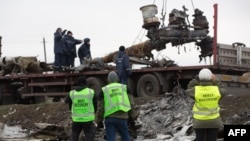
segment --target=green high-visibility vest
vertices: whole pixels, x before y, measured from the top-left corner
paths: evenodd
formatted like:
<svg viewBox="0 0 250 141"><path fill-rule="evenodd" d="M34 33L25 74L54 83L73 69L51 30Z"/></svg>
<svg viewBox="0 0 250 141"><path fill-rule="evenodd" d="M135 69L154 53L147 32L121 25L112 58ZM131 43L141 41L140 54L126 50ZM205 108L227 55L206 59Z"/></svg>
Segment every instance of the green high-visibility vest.
<svg viewBox="0 0 250 141"><path fill-rule="evenodd" d="M104 107L105 111L104 113L104 117L106 117L116 112L122 110L120 111L128 112L131 108L130 103L127 92L127 86L119 83L112 83L102 88L104 95Z"/></svg>
<svg viewBox="0 0 250 141"><path fill-rule="evenodd" d="M72 101L71 113L72 119L75 122L86 122L95 120L94 106L93 104L94 92L92 89L86 88L80 91L76 91L74 90L70 91L70 97Z"/></svg>
<svg viewBox="0 0 250 141"><path fill-rule="evenodd" d="M218 118L220 115L219 110L220 112L219 101L221 97L218 86L195 86L195 103L193 107L193 116L195 119L202 120L208 120Z"/></svg>

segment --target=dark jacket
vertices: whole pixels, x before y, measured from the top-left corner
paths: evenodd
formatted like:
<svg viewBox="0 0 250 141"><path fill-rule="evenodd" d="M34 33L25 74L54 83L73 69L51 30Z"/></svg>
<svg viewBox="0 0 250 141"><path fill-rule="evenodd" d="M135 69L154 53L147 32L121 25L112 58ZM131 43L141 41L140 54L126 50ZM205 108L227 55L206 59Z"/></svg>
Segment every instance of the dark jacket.
<svg viewBox="0 0 250 141"><path fill-rule="evenodd" d="M131 71L129 65L130 65L129 62L129 58L125 52L123 51L119 51L116 59L116 66L117 72L119 77L128 77L131 73Z"/></svg>
<svg viewBox="0 0 250 141"><path fill-rule="evenodd" d="M54 53L57 54L55 53L63 54L63 45L62 38L65 32L60 33L59 30L58 28L54 34Z"/></svg>
<svg viewBox="0 0 250 141"><path fill-rule="evenodd" d="M213 81L203 81L196 79L194 79L190 81L188 85L188 89L186 91L189 96L194 99L195 89L194 87L199 85L200 86L217 86L219 87L220 95L221 93L221 98L226 94L226 90L221 83L221 82L215 80ZM223 124L221 117L218 117L218 118L210 120L201 120L193 119L193 128L220 128L224 125Z"/></svg>
<svg viewBox="0 0 250 141"><path fill-rule="evenodd" d="M62 40L63 40L63 50L65 54L71 56L75 57L77 56L76 51L76 45L81 43L83 41L79 40L78 40L71 36L65 35Z"/></svg>
<svg viewBox="0 0 250 141"><path fill-rule="evenodd" d="M78 57L82 60L85 56L87 58L91 58L90 44L87 44L87 42L85 42L79 47L78 52Z"/></svg>
<svg viewBox="0 0 250 141"><path fill-rule="evenodd" d="M67 105L68 103L69 109L70 111L72 106L72 101L70 97L70 94L66 97L65 102ZM93 102L94 106L95 113L97 110L97 106L98 98L96 94L94 94ZM77 91L81 91L81 90L86 88L86 86L76 86L75 89Z"/></svg>
<svg viewBox="0 0 250 141"><path fill-rule="evenodd" d="M133 96L128 88L127 87L127 91L131 106L131 110L128 112L119 111L114 113L110 115L109 116L109 117L113 117L122 119L126 119L130 118L134 120L138 117L139 114L138 113L135 108L135 104ZM99 97L98 112L98 118L97 116L98 122L101 122L103 120L104 116L104 94L101 90Z"/></svg>

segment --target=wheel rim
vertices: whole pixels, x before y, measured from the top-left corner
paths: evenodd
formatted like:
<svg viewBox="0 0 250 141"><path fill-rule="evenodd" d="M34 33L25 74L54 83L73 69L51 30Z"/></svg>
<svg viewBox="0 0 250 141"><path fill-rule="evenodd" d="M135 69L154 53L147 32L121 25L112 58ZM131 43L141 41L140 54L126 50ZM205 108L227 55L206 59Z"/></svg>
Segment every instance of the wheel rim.
<svg viewBox="0 0 250 141"><path fill-rule="evenodd" d="M142 97L150 96L154 96L159 94L160 92L160 84L156 76L152 74L146 74L142 76L141 77L138 82L137 85L137 92L138 96L144 96Z"/></svg>
<svg viewBox="0 0 250 141"><path fill-rule="evenodd" d="M145 91L147 95L154 95L152 94L154 91L154 87L152 83L153 82L147 81L145 85Z"/></svg>

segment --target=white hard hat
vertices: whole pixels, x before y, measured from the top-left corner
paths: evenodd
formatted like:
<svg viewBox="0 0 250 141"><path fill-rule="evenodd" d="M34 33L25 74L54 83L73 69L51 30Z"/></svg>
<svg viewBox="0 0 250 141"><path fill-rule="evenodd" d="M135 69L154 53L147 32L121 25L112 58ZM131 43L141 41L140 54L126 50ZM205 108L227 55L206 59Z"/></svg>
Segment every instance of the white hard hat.
<svg viewBox="0 0 250 141"><path fill-rule="evenodd" d="M212 78L212 74L211 70L207 68L202 68L204 69L200 70L199 75L199 79L202 80L211 80Z"/></svg>

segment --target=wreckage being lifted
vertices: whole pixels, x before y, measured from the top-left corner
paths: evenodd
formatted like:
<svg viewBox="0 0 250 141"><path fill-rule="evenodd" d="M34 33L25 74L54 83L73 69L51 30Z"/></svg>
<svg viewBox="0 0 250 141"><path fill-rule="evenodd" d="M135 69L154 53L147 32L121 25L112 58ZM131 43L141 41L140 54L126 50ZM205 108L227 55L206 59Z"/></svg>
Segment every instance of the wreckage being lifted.
<svg viewBox="0 0 250 141"><path fill-rule="evenodd" d="M132 73L128 82L128 86L132 91L134 96L155 96L163 93L172 91L177 87L186 88L189 81L196 76L200 69L205 67L211 69L217 77L217 79L223 82L230 93L235 94L248 94L249 90L250 79L247 75L250 69L250 49L241 43L235 43L231 45L221 44L217 43L217 3L214 6L214 37L209 37L208 32L209 26L206 18L201 10L195 9L194 19L191 26L186 13L187 10L184 6L182 11L174 9L169 15L169 22L168 26L161 26L158 17L156 17L157 11L156 5L147 5L140 8L143 16L143 26L147 31L147 36L149 40L126 48L126 51L129 56L131 63L136 64L145 64L147 67L136 69L132 69ZM67 95L69 91L73 88L76 78L84 74L87 78L88 86L99 93L101 89L107 82L106 78L109 71L114 70L115 66L110 66L109 63L113 62L117 52L113 52L103 57L89 60L72 70L58 73L53 73L51 68L47 63L39 62L33 57L15 57L13 58L1 57L0 64L2 69L0 79L0 100L3 104L17 102L21 103L26 102L31 103L42 102L47 98L53 98L53 100L57 100ZM187 66L178 66L171 60L164 58L161 60L155 60L151 51L155 50L159 51L164 49L169 42L174 47L178 47L183 44L193 42L200 48L200 59L213 56L213 61L212 65Z"/></svg>
<svg viewBox="0 0 250 141"><path fill-rule="evenodd" d="M150 39L138 44L136 44L126 48L126 52L130 58L133 63L138 63L151 65L151 67L154 67L155 63L154 57L151 51L153 50L160 51L166 48L166 44L170 43L174 47L178 47L181 45L192 42L195 42L197 46L201 49L201 53L199 57L202 59L201 57L212 56L212 47L213 39L208 35L209 31L208 32L209 24L205 15L204 17L202 10L196 9L195 8L195 12L193 21L193 25L190 25L187 14L186 13L187 9L183 5L183 11L175 9L173 9L169 15L169 25L164 27L164 23L160 28L160 23L159 19L156 15L158 11L156 5L147 5L140 8L142 12L143 18L143 28L147 30L147 37ZM80 70L85 67L91 66L91 64L96 64L101 65L108 63L113 62L114 59L117 52L113 52L108 55L101 58L97 58L89 62L85 62L85 66L82 66L83 68L79 68ZM153 60L151 61L145 61L147 60Z"/></svg>

